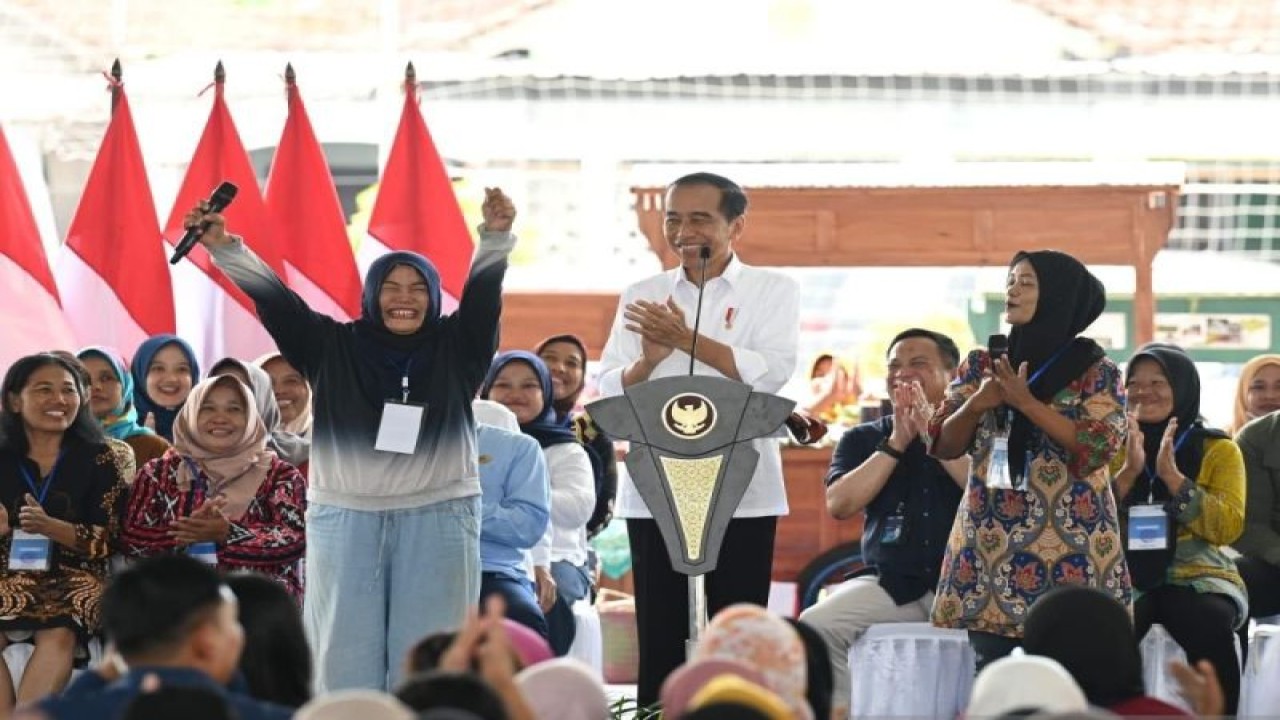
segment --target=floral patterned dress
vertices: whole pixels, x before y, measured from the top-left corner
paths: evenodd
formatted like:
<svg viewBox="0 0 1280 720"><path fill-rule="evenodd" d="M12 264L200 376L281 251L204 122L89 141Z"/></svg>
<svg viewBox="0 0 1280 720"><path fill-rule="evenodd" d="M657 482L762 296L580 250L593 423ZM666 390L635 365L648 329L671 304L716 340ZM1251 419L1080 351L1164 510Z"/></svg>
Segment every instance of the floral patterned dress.
<svg viewBox="0 0 1280 720"><path fill-rule="evenodd" d="M49 570L39 572L7 569L12 531L0 538L0 563L4 563L4 571L0 573L0 631L29 630L63 627L73 630L82 643L99 630L101 597L108 577L108 560L112 543L119 530L118 515L127 490L126 475L134 465L132 455L124 444L88 444L69 438L64 443L64 454L52 476L43 505L49 516L69 522L75 527L75 549L53 542ZM23 467L32 478L40 478L40 469L30 458L0 452L0 501L4 502L11 528L17 525L18 511L25 495L31 492L24 478Z"/></svg>
<svg viewBox="0 0 1280 720"><path fill-rule="evenodd" d="M306 482L296 468L276 458L243 517L232 520L228 540L217 547L218 566L221 571L249 570L277 579L300 603L303 595L301 564L305 549ZM132 557L146 557L177 552L179 548L169 533L172 521L188 515L204 501L208 482L193 483L189 492L182 492L177 485L177 470L184 459L172 448L165 455L146 464L139 472L130 493L121 540L125 554Z"/></svg>
<svg viewBox="0 0 1280 720"><path fill-rule="evenodd" d="M991 413L978 425L971 451L972 471L963 501L959 505L944 559L931 618L934 625L1019 638L1031 603L1059 584L1079 584L1099 588L1130 607L1132 594L1107 464L1124 443L1125 423L1121 374L1115 364L1104 357L1056 394L1049 405L1075 424L1079 451L1071 456L1036 426L1030 434L1026 490L995 490L986 488L986 471L995 431ZM929 429L936 440L943 424L978 388L991 361L985 350L975 350L967 357Z"/></svg>

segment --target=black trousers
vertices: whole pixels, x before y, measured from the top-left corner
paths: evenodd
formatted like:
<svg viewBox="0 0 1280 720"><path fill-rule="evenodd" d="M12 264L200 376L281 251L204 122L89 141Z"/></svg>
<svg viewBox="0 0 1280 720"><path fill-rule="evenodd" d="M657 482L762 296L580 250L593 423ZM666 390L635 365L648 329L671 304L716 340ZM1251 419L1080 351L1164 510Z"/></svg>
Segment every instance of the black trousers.
<svg viewBox="0 0 1280 720"><path fill-rule="evenodd" d="M1280 615L1280 568L1263 560L1245 556L1237 559L1236 566L1247 588L1249 600L1249 617L1253 618ZM1243 660L1248 660L1248 635L1249 623L1245 622L1238 631Z"/></svg>
<svg viewBox="0 0 1280 720"><path fill-rule="evenodd" d="M1238 704L1240 688L1240 667L1236 653L1233 623L1237 612L1235 603L1225 595L1198 592L1188 587L1169 585L1163 585L1141 595L1134 607L1135 636L1140 643L1154 623L1160 623L1184 650L1191 665L1205 658L1213 664L1224 693L1227 715L1234 715Z"/></svg>
<svg viewBox="0 0 1280 720"><path fill-rule="evenodd" d="M638 701L643 706L657 702L662 681L685 660L685 643L688 638L688 576L673 571L657 523L650 519L628 519L627 524L633 565L639 658ZM712 616L726 606L743 602L766 606L768 602L777 517L735 518L728 525L716 571L707 574L705 582L708 614Z"/></svg>
<svg viewBox="0 0 1280 720"><path fill-rule="evenodd" d="M975 655L975 672L981 672L986 666L995 661L1010 655L1014 649L1021 647L1022 640L980 631L969 630L967 633L970 646Z"/></svg>

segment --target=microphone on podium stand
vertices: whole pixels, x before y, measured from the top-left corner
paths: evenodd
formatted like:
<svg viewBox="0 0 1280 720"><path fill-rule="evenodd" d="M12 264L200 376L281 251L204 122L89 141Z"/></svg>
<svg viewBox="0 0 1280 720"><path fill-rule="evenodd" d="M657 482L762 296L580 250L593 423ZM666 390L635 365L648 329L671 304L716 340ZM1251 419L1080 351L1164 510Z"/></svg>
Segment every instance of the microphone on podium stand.
<svg viewBox="0 0 1280 720"><path fill-rule="evenodd" d="M707 266L711 251L710 246L704 244L699 246L700 270L700 279L693 328L693 337L691 341L689 369L688 374L694 376L696 349L700 324L703 296L705 292L705 286Z"/></svg>
<svg viewBox="0 0 1280 720"><path fill-rule="evenodd" d="M204 232L208 230L210 223L206 220L197 227L189 228L175 246L175 250L170 260L170 264L176 264L192 250ZM239 188L231 182L223 181L214 191L207 201L208 207L206 212L220 212L228 206L236 196Z"/></svg>

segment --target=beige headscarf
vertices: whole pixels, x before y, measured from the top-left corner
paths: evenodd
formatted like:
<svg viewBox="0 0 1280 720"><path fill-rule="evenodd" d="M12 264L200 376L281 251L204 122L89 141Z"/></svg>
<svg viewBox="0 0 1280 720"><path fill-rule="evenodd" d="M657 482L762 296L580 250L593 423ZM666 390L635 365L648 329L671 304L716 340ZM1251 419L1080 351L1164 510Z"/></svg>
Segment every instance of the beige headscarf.
<svg viewBox="0 0 1280 720"><path fill-rule="evenodd" d="M243 516L276 459L276 454L266 448L268 434L249 389L234 376L224 375L204 380L195 386L174 422L174 447L177 452L195 462L211 482L206 496L225 498L224 512L229 519L236 520ZM207 449L198 428L199 409L210 391L217 386L230 387L240 394L247 416L246 431L230 451L218 452ZM187 493L194 479L189 464L184 462L178 466L176 479L180 490Z"/></svg>
<svg viewBox="0 0 1280 720"><path fill-rule="evenodd" d="M1280 366L1280 355L1274 354L1264 354L1255 357L1246 362L1241 369L1238 381L1233 410L1233 419L1231 425L1226 429L1229 434L1234 435L1251 419L1248 412L1246 400L1249 386L1258 372L1265 367L1272 365Z"/></svg>

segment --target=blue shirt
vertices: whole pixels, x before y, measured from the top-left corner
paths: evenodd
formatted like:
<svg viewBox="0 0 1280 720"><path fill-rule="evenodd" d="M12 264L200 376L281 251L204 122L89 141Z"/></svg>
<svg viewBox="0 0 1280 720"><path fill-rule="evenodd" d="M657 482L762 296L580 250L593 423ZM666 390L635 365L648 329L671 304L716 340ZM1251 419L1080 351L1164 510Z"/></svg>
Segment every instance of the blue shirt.
<svg viewBox="0 0 1280 720"><path fill-rule="evenodd" d="M242 694L230 692L203 672L188 668L140 666L134 669L114 683L107 685L96 693L86 686L79 691L44 699L38 705L39 709L54 720L113 720L122 716L130 701L140 693L140 686L145 675L154 674L159 678L161 686L194 687L206 689L225 698L240 720L287 720L293 716L294 709L254 699Z"/></svg>
<svg viewBox="0 0 1280 720"><path fill-rule="evenodd" d="M540 445L532 437L480 423L477 427L478 458L483 507L480 546L482 570L518 579L527 578L523 553L537 543L547 531L550 513L550 494L547 468Z"/></svg>

